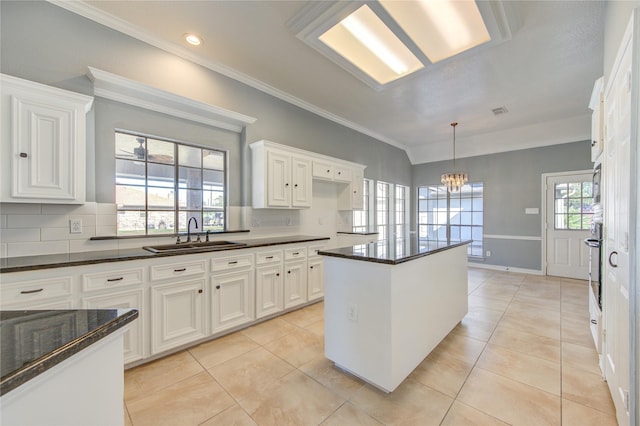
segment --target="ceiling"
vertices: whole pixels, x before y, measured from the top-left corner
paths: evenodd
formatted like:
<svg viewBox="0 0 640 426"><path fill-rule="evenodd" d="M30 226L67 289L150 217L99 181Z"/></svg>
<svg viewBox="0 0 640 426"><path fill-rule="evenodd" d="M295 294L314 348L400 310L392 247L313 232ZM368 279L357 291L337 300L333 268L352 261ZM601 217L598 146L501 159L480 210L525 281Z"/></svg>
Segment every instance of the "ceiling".
<svg viewBox="0 0 640 426"><path fill-rule="evenodd" d="M291 28L291 21L309 3L301 1L116 1L54 2L61 6L144 41L184 57L332 120L405 150L413 164L451 158L451 121L458 121L456 156L462 157L582 140L590 138L590 113L588 105L594 83L603 73L603 35L604 3L591 1L526 1L502 2L510 14L511 38L500 44L481 47L429 66L378 91L373 89L299 39ZM186 32L198 33L205 42L199 47L189 46L181 39ZM495 116L491 110L497 107L506 107L508 113Z"/></svg>

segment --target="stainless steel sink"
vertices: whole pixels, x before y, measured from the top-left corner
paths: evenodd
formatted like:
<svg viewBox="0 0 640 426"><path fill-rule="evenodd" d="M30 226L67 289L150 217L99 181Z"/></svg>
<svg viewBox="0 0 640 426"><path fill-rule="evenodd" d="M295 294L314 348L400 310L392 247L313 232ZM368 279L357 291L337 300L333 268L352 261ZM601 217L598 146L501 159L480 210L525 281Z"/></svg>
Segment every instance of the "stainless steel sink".
<svg viewBox="0 0 640 426"><path fill-rule="evenodd" d="M229 241L211 241L207 242L199 242L181 243L151 246L144 246L143 249L155 253L186 252L202 252L220 250L238 247L246 246L246 243Z"/></svg>

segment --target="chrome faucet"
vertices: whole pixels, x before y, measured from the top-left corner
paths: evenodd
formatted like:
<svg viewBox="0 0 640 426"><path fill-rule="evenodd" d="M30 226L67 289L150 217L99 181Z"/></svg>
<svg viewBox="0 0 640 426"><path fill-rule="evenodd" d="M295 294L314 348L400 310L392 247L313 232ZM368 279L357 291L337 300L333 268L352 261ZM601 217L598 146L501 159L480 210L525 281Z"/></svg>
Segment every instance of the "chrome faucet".
<svg viewBox="0 0 640 426"><path fill-rule="evenodd" d="M195 217L191 217L188 222L187 231L187 238L186 243L191 242L191 239L190 226L192 219L195 223L195 228L198 229L198 223L196 218Z"/></svg>

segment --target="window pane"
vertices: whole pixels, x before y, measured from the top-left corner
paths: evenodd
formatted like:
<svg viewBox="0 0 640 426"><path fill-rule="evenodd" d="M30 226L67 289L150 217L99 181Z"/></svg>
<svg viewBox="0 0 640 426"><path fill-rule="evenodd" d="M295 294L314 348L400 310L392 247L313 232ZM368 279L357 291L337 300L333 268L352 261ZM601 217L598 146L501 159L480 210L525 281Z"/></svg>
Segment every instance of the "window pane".
<svg viewBox="0 0 640 426"><path fill-rule="evenodd" d="M461 222L461 212L458 210L454 210L452 207L450 214L450 223L453 224L460 224Z"/></svg>
<svg viewBox="0 0 640 426"><path fill-rule="evenodd" d="M206 188L209 186L216 185L216 186L220 185L224 185L224 172L220 171L210 170L203 170L203 187Z"/></svg>
<svg viewBox="0 0 640 426"><path fill-rule="evenodd" d="M178 151L179 165L200 168L202 167L202 150L199 148L182 145L178 145L179 150Z"/></svg>
<svg viewBox="0 0 640 426"><path fill-rule="evenodd" d="M451 210L458 211L461 209L461 202L459 198L451 198L450 202L450 206Z"/></svg>
<svg viewBox="0 0 640 426"><path fill-rule="evenodd" d="M152 162L168 164L174 164L175 160L175 155L174 150L175 144L170 142L156 140L154 139L147 139L148 157L148 161Z"/></svg>
<svg viewBox="0 0 640 426"><path fill-rule="evenodd" d="M559 214L568 212L569 199L559 199L555 201L555 213Z"/></svg>
<svg viewBox="0 0 640 426"><path fill-rule="evenodd" d="M225 152L203 149L202 154L203 168L208 169L212 169L222 171L225 169Z"/></svg>
<svg viewBox="0 0 640 426"><path fill-rule="evenodd" d="M465 211L461 213L461 224L466 225L470 225L471 223L471 221L472 215L470 211L468 212Z"/></svg>
<svg viewBox="0 0 640 426"><path fill-rule="evenodd" d="M569 197L572 198L578 198L580 197L582 192L581 183L569 183Z"/></svg>
<svg viewBox="0 0 640 426"><path fill-rule="evenodd" d="M115 133L115 154L117 158L145 160L146 158L145 138L122 133Z"/></svg>
<svg viewBox="0 0 640 426"><path fill-rule="evenodd" d="M147 225L148 233L153 234L173 233L174 223L173 211L169 212L165 211L149 211L147 217L148 217L148 221Z"/></svg>
<svg viewBox="0 0 640 426"><path fill-rule="evenodd" d="M204 212L203 215L204 226L203 230L222 230L224 227L224 220L223 212Z"/></svg>
<svg viewBox="0 0 640 426"><path fill-rule="evenodd" d="M483 235L482 234L482 228L474 226L470 229L472 229L472 238L474 241L478 241L482 240Z"/></svg>
<svg viewBox="0 0 640 426"><path fill-rule="evenodd" d="M117 216L117 227L119 235L137 235L146 233L145 227L146 221L146 216L145 212L139 211L118 211Z"/></svg>
<svg viewBox="0 0 640 426"><path fill-rule="evenodd" d="M454 241L460 241L460 237L461 233L460 226L451 226L451 240Z"/></svg>
<svg viewBox="0 0 640 426"><path fill-rule="evenodd" d="M146 205L146 188L137 186L116 185L116 204L118 210L144 210Z"/></svg>
<svg viewBox="0 0 640 426"><path fill-rule="evenodd" d="M179 188L198 189L202 189L202 172L200 168L179 167Z"/></svg>
<svg viewBox="0 0 640 426"><path fill-rule="evenodd" d="M175 185L174 182L175 180L174 175L175 171L174 166L170 165L166 165L150 163L148 165L148 185L165 187L173 189Z"/></svg>
<svg viewBox="0 0 640 426"><path fill-rule="evenodd" d="M149 209L168 210L175 210L175 205L174 192L173 188L153 187L149 186L147 192L148 190L148 194L147 203Z"/></svg>
<svg viewBox="0 0 640 426"><path fill-rule="evenodd" d="M583 182L582 185L582 196L585 197L592 197L592 182Z"/></svg>
<svg viewBox="0 0 640 426"><path fill-rule="evenodd" d="M473 225L483 225L483 216L482 212L474 212L472 215L472 221Z"/></svg>
<svg viewBox="0 0 640 426"><path fill-rule="evenodd" d="M224 207L224 192L221 190L217 191L202 191L203 203L203 208L208 209L217 208L215 209L220 209Z"/></svg>
<svg viewBox="0 0 640 426"><path fill-rule="evenodd" d="M568 184L564 183L560 183L562 184L556 184L555 187L555 198L557 199L566 198L568 195Z"/></svg>
<svg viewBox="0 0 640 426"><path fill-rule="evenodd" d="M567 221L567 216L563 214L556 214L555 217L555 228L558 229L566 229L568 228Z"/></svg>
<svg viewBox="0 0 640 426"><path fill-rule="evenodd" d="M197 233L202 231L202 215L200 211L178 211L178 228L179 232L187 232L187 224L191 217L193 217L197 220L198 228L196 228L192 221L191 230L192 233Z"/></svg>
<svg viewBox="0 0 640 426"><path fill-rule="evenodd" d="M202 191L197 190L193 190L179 189L179 202L178 204L180 209L189 210L202 210Z"/></svg>
<svg viewBox="0 0 640 426"><path fill-rule="evenodd" d="M470 198L466 198L461 200L461 208L463 211L470 212L472 208L472 201Z"/></svg>
<svg viewBox="0 0 640 426"><path fill-rule="evenodd" d="M471 231L471 227L469 226L463 226L461 227L460 238L462 240L468 240L472 239Z"/></svg>
<svg viewBox="0 0 640 426"><path fill-rule="evenodd" d="M473 210L476 211L483 211L483 199L481 198L474 198L472 202Z"/></svg>
<svg viewBox="0 0 640 426"><path fill-rule="evenodd" d="M146 184L145 175L145 169L144 162L116 159L116 184L140 185L143 186Z"/></svg>

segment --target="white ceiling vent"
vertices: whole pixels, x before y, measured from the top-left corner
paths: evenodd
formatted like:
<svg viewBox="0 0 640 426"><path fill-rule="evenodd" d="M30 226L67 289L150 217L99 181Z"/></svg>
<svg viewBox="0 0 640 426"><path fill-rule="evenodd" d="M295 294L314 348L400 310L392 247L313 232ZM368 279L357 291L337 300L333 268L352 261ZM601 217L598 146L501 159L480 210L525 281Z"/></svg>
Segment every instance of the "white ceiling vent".
<svg viewBox="0 0 640 426"><path fill-rule="evenodd" d="M492 109L493 114L496 116L508 113L508 111L506 107L502 106L500 107L499 107Z"/></svg>

